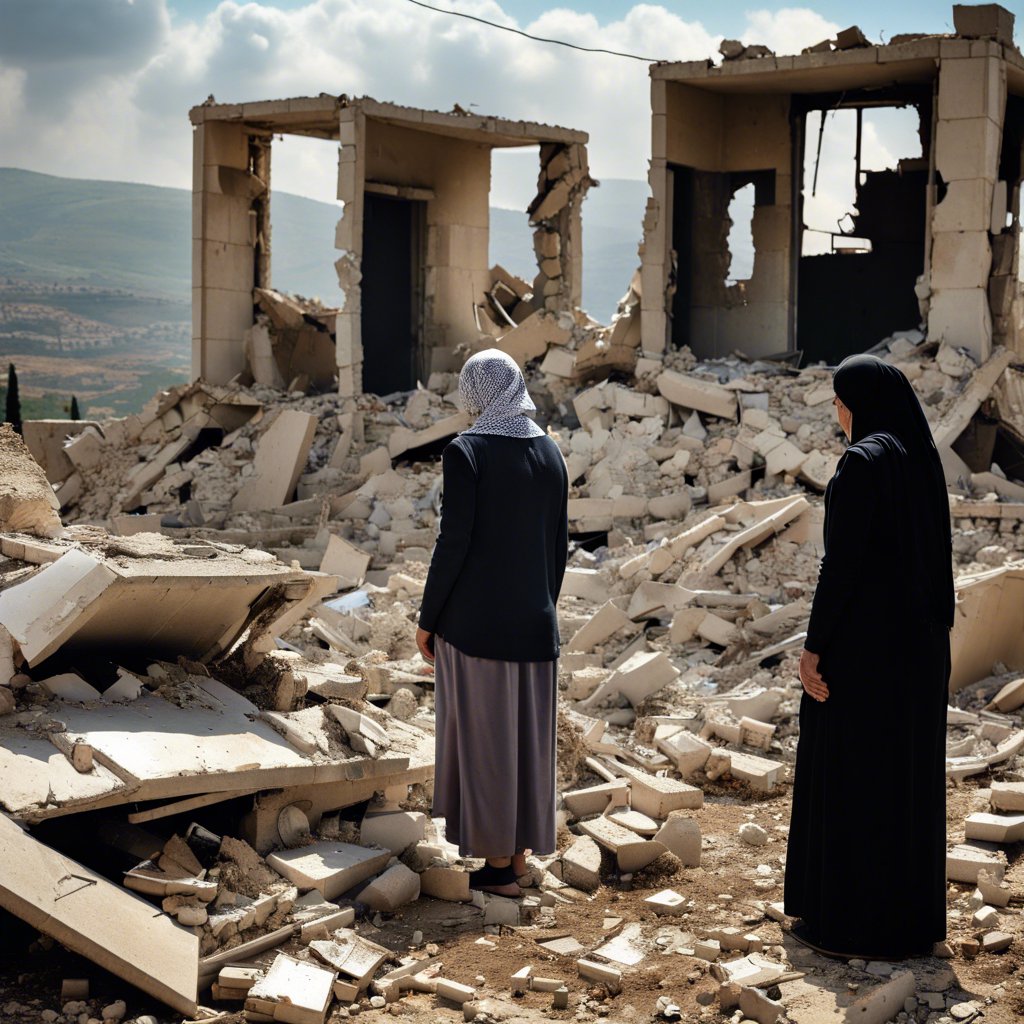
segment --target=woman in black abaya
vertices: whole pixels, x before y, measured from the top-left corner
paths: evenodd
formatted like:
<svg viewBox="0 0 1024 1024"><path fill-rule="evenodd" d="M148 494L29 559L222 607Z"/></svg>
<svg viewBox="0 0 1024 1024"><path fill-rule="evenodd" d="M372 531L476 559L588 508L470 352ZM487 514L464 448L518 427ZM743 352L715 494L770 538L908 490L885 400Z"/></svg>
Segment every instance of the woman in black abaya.
<svg viewBox="0 0 1024 1024"><path fill-rule="evenodd" d="M949 663L949 634L954 606L949 509L943 472L927 421L909 381L900 370L870 355L847 358L834 373L835 403L840 424L851 441L825 493L825 549L800 668L803 693L785 881L785 913L802 919L793 934L819 951L847 957L896 958L928 953L945 935L945 733Z"/></svg>

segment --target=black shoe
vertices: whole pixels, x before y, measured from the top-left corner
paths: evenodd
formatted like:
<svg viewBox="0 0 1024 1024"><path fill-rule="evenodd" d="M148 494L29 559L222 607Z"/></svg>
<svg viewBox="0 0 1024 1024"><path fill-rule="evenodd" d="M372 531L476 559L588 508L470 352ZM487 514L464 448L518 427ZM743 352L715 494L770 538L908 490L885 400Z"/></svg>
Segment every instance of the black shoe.
<svg viewBox="0 0 1024 1024"><path fill-rule="evenodd" d="M497 887L516 884L516 876L512 867L511 863L503 867L495 867L486 861L483 867L470 873L470 887L475 889Z"/></svg>

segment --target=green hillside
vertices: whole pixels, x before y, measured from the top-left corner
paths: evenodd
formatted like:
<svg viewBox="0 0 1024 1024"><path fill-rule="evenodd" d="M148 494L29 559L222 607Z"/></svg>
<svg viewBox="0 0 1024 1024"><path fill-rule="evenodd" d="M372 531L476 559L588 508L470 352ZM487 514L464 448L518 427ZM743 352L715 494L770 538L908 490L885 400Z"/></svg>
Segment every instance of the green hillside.
<svg viewBox="0 0 1024 1024"><path fill-rule="evenodd" d="M168 319L188 319L190 279L191 195L185 190L126 183L69 179L11 168L0 168L0 277L133 292L131 297L64 294L59 301L73 313L127 326ZM612 179L591 191L584 205L584 304L597 318L608 319L637 262L636 251L647 188L643 182ZM331 301L339 298L333 264L336 254L333 243L338 207L277 191L272 196L273 279L276 286ZM524 213L493 208L491 259L529 278L535 273L530 233ZM147 305L143 295L159 301ZM160 299L174 302L170 309Z"/></svg>

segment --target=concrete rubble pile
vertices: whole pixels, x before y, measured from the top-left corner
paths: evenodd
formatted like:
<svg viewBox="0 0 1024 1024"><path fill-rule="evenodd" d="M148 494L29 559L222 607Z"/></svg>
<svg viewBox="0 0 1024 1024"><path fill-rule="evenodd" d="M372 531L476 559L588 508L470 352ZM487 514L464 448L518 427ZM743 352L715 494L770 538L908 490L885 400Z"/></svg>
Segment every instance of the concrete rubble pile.
<svg viewBox="0 0 1024 1024"><path fill-rule="evenodd" d="M552 931L561 915L605 885L699 868L711 842L698 823L706 793L745 793L759 800L784 791L796 749L796 668L822 545L822 491L841 452L826 370L733 359L699 365L685 349L654 365L635 358L632 374L546 373L552 352L578 353L610 336L580 316L549 348L520 353L542 419L564 452L571 475L570 528L576 541L558 606L562 631L559 854L532 858L522 903L471 891L467 863L427 814L432 773L432 680L411 639L439 512L439 449L469 422L456 403L456 374L436 373L416 392L352 401L260 387L191 385L161 394L137 417L86 425L60 445L64 423L26 423L26 436L58 496L75 477L66 528L37 496L44 473L3 434L35 491L20 483L7 522L17 522L18 502L35 501L30 533L4 533L0 613L8 648L0 749L5 774L2 906L185 1014L205 1000L242 1009L249 1020L325 1020L332 1004L382 1006L416 992L476 1008L494 996L446 977L442 959L419 948L402 956L374 942L366 924L424 899L456 902L475 928ZM1024 659L1022 506L1000 471L973 474L952 446L994 401L1008 430L1019 430L1018 371L1002 350L981 367L912 336L889 339L886 356L907 372L922 398L949 469L960 575L953 673L965 702L950 711L949 778L996 772L1011 781L1021 751ZM774 1021L788 1005L763 994L795 971L785 949L758 936L759 925L781 921L779 866L765 863L751 883L762 900L731 923L698 928L678 949L713 972L722 1007L755 1003ZM949 857L949 879L963 885L979 952L999 952L1014 941L1001 844L1019 842L1023 820L1014 781L992 784L991 806L971 814ZM81 863L94 884L79 904L25 876L18 863L64 865L59 827L88 812L123 884ZM651 938L642 921L619 922L600 944L575 950L577 981L613 998ZM144 927L155 956L139 961L108 924L93 924L95 900ZM549 992L563 1006L574 979L538 977L527 962L505 992ZM683 886L645 898L656 919L695 912ZM761 825L748 821L737 838L754 849L770 840ZM57 842L45 846L31 830L57 823ZM888 979L870 997L887 1006L897 980Z"/></svg>

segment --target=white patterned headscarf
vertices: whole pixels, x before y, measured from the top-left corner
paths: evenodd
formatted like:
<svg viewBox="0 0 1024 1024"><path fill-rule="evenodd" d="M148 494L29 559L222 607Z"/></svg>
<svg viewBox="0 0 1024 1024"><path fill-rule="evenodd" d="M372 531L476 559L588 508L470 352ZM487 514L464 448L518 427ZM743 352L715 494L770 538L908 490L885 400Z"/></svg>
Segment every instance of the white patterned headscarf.
<svg viewBox="0 0 1024 1024"><path fill-rule="evenodd" d="M459 376L459 392L466 411L476 417L474 424L463 433L496 435L525 438L544 435L544 431L526 414L537 409L528 393L523 376L516 362L506 352L493 348L473 354L464 365Z"/></svg>

